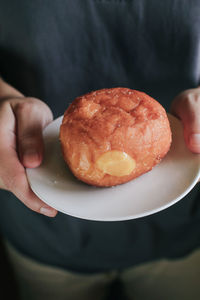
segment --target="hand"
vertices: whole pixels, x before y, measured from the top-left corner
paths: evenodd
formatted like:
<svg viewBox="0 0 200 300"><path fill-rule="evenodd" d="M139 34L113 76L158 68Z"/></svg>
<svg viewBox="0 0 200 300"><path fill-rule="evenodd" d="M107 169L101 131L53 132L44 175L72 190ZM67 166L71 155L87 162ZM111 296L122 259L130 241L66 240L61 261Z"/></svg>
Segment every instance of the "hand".
<svg viewBox="0 0 200 300"><path fill-rule="evenodd" d="M52 121L52 113L48 106L40 100L33 98L26 98L22 96L12 97L9 96L0 102L0 177L0 188L2 188L10 191L29 208L36 212L52 217L53 217L57 214L56 210L48 206L35 195L30 188L28 183L24 167L35 168L41 164L43 156L43 147L42 130L48 123Z"/></svg>
<svg viewBox="0 0 200 300"><path fill-rule="evenodd" d="M173 101L171 107L171 113L173 114L181 120L183 125L185 142L187 146L192 152L196 153L200 153L200 87L192 89L189 89L184 91L177 96Z"/></svg>

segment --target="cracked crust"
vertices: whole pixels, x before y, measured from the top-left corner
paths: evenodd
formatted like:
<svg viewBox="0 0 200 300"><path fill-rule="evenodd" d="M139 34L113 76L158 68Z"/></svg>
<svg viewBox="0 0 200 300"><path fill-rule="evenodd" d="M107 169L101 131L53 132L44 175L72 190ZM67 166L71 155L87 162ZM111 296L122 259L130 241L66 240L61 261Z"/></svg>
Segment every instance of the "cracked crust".
<svg viewBox="0 0 200 300"><path fill-rule="evenodd" d="M170 148L171 140L171 132L168 119L164 108L154 99L142 92L125 88L114 88L110 89L104 89L92 92L77 98L73 102L65 112L62 124L60 130L60 140L64 159L75 176L79 179L89 184L99 186L111 186L127 182L151 170L166 154ZM136 161L136 168L129 175L117 177L106 174L97 168L96 161L102 154L114 150L118 150L126 153Z"/></svg>

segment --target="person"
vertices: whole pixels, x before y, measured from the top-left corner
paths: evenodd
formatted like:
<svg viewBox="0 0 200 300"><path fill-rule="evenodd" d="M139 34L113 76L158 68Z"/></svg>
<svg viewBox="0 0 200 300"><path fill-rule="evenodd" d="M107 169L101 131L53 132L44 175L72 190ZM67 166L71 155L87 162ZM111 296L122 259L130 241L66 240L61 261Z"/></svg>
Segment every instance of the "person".
<svg viewBox="0 0 200 300"><path fill-rule="evenodd" d="M123 86L143 91L156 99L169 111L179 118L183 125L185 142L189 150L196 154L200 153L200 67L199 63L200 25L200 2L196 0L191 1L179 0L175 1L119 0L30 1L0 0L0 18L1 22L0 41L0 141L0 178L1 196L0 229L19 287L20 299L80 299L105 299L110 284L117 278L123 283L124 298L133 299L170 299L195 300L200 298L199 276L200 256L200 206L198 185L183 199L169 208L150 216L128 221L112 222L89 221L63 214L48 206L32 192L26 177L25 167L34 168L41 164L43 157L42 130L56 117L62 115L68 105L75 97L95 89Z"/></svg>

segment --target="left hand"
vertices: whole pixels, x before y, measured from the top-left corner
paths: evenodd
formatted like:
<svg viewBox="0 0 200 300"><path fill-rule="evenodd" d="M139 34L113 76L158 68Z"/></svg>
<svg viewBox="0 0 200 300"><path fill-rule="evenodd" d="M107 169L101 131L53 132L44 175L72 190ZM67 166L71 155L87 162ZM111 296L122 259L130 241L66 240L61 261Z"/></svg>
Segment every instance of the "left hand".
<svg viewBox="0 0 200 300"><path fill-rule="evenodd" d="M176 96L171 105L171 107L170 112L181 120L183 125L184 135L185 142L188 148L194 153L200 153L200 87L196 88L190 89L184 91L177 96Z"/></svg>

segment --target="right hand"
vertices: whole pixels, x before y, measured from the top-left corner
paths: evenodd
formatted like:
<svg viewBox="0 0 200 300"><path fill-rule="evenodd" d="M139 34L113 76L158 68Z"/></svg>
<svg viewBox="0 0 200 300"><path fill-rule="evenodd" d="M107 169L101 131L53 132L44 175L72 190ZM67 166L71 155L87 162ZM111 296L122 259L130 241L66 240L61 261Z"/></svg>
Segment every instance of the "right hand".
<svg viewBox="0 0 200 300"><path fill-rule="evenodd" d="M45 126L53 120L52 113L49 107L43 102L34 98L16 97L8 97L0 102L0 188L10 191L29 208L34 211L50 217L56 216L57 211L46 204L34 194L29 185L26 176L25 167L34 168L41 164L43 156L43 144L42 131Z"/></svg>

